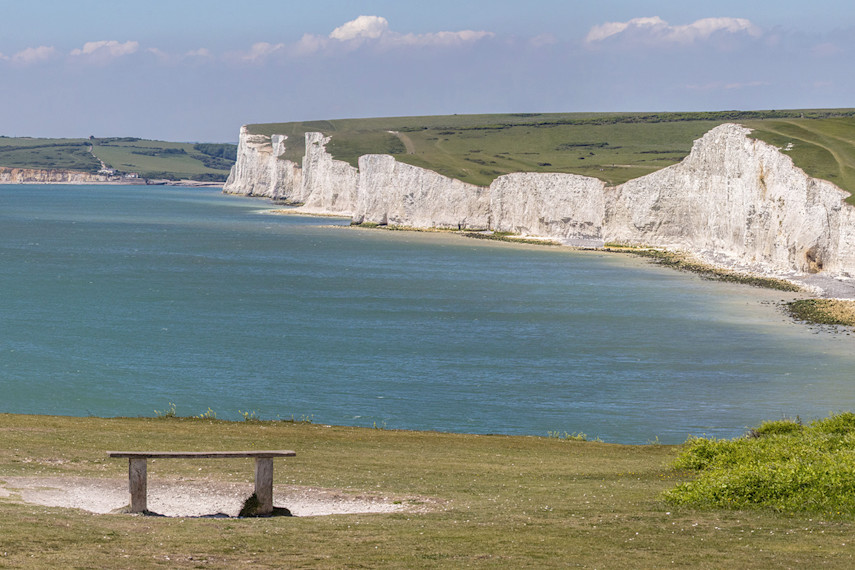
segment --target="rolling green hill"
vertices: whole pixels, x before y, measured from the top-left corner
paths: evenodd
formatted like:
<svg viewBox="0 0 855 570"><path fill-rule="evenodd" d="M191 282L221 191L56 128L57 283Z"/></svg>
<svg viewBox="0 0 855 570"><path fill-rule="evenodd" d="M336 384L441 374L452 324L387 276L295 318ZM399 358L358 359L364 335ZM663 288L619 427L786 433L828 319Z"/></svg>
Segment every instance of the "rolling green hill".
<svg viewBox="0 0 855 570"><path fill-rule="evenodd" d="M595 177L615 185L677 163L688 154L693 141L714 127L726 122L738 122L755 130L755 136L784 149L798 165L812 175L830 180L845 189L855 191L855 109L752 111L741 112L596 114L590 113L465 115L332 120L249 125L250 132L258 134L284 134L289 136L287 158L299 162L304 152L303 133L317 130L333 137L327 149L337 158L355 164L359 155L371 153L393 154L400 161L427 168L473 184L487 185L498 176L512 172L565 172Z"/></svg>
<svg viewBox="0 0 855 570"><path fill-rule="evenodd" d="M0 137L0 167L44 169L65 169L96 173L101 169L101 162L107 167L122 173L138 173L142 178L189 179L211 181L225 181L236 156L236 145L179 143L140 139L131 137L120 138L57 139Z"/></svg>

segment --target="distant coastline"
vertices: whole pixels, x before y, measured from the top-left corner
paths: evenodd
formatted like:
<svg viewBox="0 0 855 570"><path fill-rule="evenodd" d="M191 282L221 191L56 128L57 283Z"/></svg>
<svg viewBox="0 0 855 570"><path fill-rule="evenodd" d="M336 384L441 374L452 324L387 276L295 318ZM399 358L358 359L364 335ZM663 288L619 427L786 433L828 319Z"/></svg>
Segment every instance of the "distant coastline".
<svg viewBox="0 0 855 570"><path fill-rule="evenodd" d="M0 184L92 184L115 185L160 185L213 188L223 188L223 182L200 181L190 179L180 180L175 180L134 177L127 177L119 175L95 174L81 171L61 169L37 169L0 167Z"/></svg>

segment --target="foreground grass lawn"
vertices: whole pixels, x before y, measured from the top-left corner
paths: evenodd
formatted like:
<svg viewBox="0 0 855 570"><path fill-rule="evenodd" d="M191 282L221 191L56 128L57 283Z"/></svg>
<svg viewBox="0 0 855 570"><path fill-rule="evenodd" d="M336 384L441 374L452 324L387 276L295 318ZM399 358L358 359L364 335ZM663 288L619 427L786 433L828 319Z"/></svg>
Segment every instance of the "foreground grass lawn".
<svg viewBox="0 0 855 570"><path fill-rule="evenodd" d="M172 450L295 449L297 457L276 463L274 484L328 488L355 495L384 494L427 512L257 519L193 519L91 514L83 511L22 504L13 497L0 498L0 567L337 567L427 567L446 566L547 567L690 567L694 568L793 567L852 567L854 523L848 520L826 520L816 516L786 516L767 511L699 511L668 506L661 493L689 476L669 468L679 449L668 445L629 446L534 437L482 436L366 429L280 422L231 422L183 419L111 419L0 415L0 478L18 476L127 477L127 462L106 458L107 449ZM174 460L149 464L150 479L252 480L250 460L213 460L209 462Z"/></svg>

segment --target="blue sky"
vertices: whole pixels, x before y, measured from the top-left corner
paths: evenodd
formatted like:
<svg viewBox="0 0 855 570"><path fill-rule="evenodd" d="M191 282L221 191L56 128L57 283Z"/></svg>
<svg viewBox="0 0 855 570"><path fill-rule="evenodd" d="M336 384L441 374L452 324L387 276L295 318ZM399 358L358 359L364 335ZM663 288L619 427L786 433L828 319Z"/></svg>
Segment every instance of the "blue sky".
<svg viewBox="0 0 855 570"><path fill-rule="evenodd" d="M855 4L835 1L718 1L540 0L373 1L207 0L88 1L0 0L0 134L15 136L137 136L170 140L235 141L240 124L349 117L498 112L639 111L855 107Z"/></svg>

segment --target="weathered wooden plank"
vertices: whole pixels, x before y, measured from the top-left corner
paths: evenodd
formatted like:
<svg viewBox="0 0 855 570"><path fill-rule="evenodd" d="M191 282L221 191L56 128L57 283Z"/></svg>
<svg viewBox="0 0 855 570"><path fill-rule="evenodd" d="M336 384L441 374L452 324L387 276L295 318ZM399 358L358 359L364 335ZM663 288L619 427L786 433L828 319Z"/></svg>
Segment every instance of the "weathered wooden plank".
<svg viewBox="0 0 855 570"><path fill-rule="evenodd" d="M107 456L115 458L185 458L189 459L204 458L261 458L284 457L292 457L296 456L296 452L289 450L253 450L251 451L231 451L213 452L209 451L201 452L174 452L156 451L152 452L134 451L108 451Z"/></svg>
<svg viewBox="0 0 855 570"><path fill-rule="evenodd" d="M147 462L146 458L129 458L129 489L131 501L131 512L138 513L147 511Z"/></svg>
<svg viewBox="0 0 855 570"><path fill-rule="evenodd" d="M259 457L255 459L255 492L259 503L257 515L270 515L273 511L273 459L269 457Z"/></svg>

